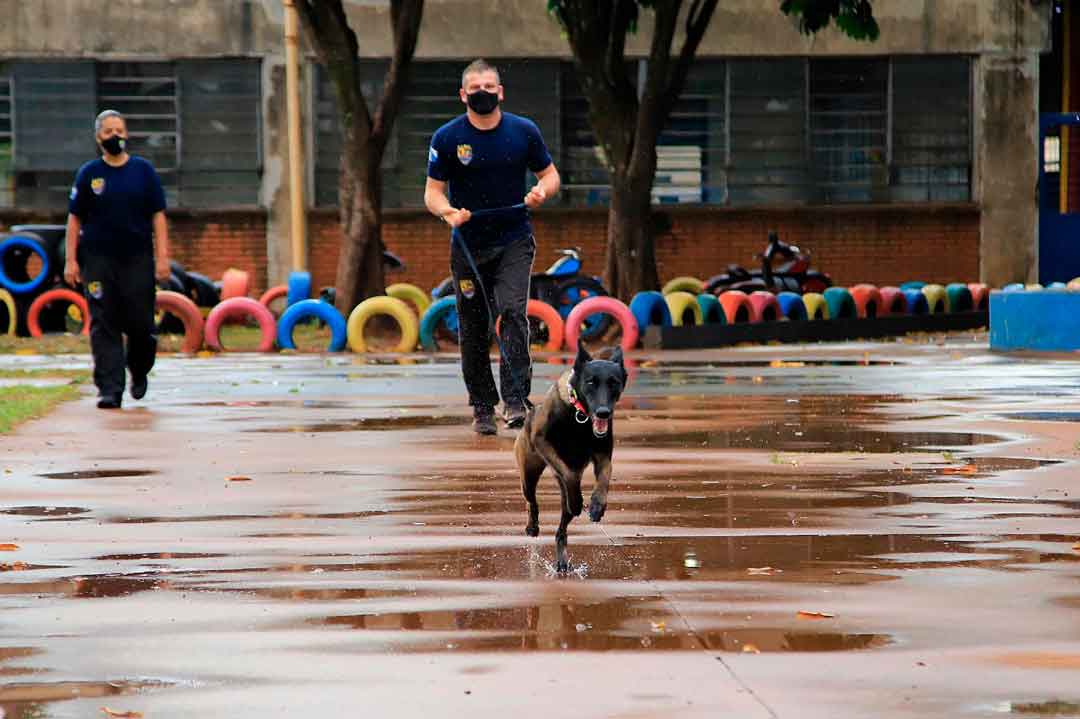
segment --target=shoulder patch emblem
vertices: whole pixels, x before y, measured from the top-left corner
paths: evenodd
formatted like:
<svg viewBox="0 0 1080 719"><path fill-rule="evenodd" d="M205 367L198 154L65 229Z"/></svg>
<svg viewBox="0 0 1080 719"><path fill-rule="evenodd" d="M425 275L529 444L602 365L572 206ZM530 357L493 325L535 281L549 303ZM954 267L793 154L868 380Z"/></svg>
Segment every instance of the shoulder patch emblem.
<svg viewBox="0 0 1080 719"><path fill-rule="evenodd" d="M104 192L106 184L104 178L99 177L97 178L93 178L91 182L91 189L95 195L100 195Z"/></svg>
<svg viewBox="0 0 1080 719"><path fill-rule="evenodd" d="M459 144L457 147L457 156L460 162L464 165L469 165L473 158L473 150L470 144Z"/></svg>

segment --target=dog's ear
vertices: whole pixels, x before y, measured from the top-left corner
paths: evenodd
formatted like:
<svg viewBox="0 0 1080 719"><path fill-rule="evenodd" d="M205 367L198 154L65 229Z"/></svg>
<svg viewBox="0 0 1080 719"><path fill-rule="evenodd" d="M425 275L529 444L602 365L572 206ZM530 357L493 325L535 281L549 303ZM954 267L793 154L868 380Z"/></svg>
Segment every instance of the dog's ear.
<svg viewBox="0 0 1080 719"><path fill-rule="evenodd" d="M579 341L577 354L575 359L574 368L574 373L576 378L580 379L584 371L585 365L592 360L583 343Z"/></svg>
<svg viewBox="0 0 1080 719"><path fill-rule="evenodd" d="M624 362L623 351L621 345L615 348L610 357L610 361L618 365L622 378L622 386L624 390L628 380L628 374L625 368Z"/></svg>

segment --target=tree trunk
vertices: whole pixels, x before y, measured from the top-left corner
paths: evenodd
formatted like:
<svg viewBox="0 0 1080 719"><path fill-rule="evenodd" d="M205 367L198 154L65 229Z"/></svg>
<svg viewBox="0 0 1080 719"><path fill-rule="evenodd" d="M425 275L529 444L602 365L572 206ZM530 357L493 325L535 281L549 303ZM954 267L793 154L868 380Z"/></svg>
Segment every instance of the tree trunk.
<svg viewBox="0 0 1080 719"><path fill-rule="evenodd" d="M605 284L611 294L627 302L638 292L659 289L659 284L652 233L651 212L651 177L646 181L634 180L626 176L625 172L613 171L612 175L611 196L608 221Z"/></svg>
<svg viewBox="0 0 1080 719"><path fill-rule="evenodd" d="M336 277L336 307L347 317L357 304L370 297L385 294L382 232L382 215L380 174L377 163L365 165L359 162L359 153L346 150L342 159L340 195L340 216L342 239Z"/></svg>

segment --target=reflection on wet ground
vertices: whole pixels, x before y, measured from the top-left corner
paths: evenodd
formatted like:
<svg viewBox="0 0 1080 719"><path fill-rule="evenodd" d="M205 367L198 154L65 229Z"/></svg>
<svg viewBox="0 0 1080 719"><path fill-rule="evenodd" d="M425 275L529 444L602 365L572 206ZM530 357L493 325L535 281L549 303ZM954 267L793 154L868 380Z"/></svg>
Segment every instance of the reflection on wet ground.
<svg viewBox="0 0 1080 719"><path fill-rule="evenodd" d="M540 481L541 540L525 539L523 504L506 434L495 441L473 440L450 362L427 366L444 395L380 398L369 389L301 399L290 397L288 383L253 396L241 378L236 389L186 393L153 408L156 427L177 430L177 441L115 419L126 457L101 468L79 452L100 452L104 442L70 450L56 472L41 466L14 473L21 493L0 509L0 540L18 547L0 566L0 717L44 717L54 706L114 695L150 708L180 685L275 686L284 680L256 663L187 660L182 647L197 644L216 656L251 650L288 666L297 645L321 658L478 655L467 675L494 674L513 653L705 654L706 659L853 653L866 659L984 643L990 624L995 642L1057 637L1080 608L1080 553L1072 548L1080 503L1065 484L1031 496L1000 492L1001 475L1039 475L1061 463L994 447L1001 438L965 417L985 395L950 384L927 407L906 394L911 367L893 361L823 360L796 364L750 359L641 368L640 388L618 408L615 474L608 513L598 526L580 517L570 527L571 576L558 578L550 565L559 498L550 474ZM1014 702L996 696L995 713L1067 715L1066 700ZM177 363L154 383L159 392L181 384L188 364ZM327 366L311 380L334 388L342 366ZM416 367L378 363L372 378L412 372ZM1033 617L1053 615L1049 628L1016 619L1017 603ZM230 487L221 462L254 478ZM775 391L788 371L803 390ZM874 372L875 391L855 384L860 372ZM1045 419L1035 410L1008 418ZM151 477L153 482L96 482ZM766 366L767 381L752 380Z"/></svg>

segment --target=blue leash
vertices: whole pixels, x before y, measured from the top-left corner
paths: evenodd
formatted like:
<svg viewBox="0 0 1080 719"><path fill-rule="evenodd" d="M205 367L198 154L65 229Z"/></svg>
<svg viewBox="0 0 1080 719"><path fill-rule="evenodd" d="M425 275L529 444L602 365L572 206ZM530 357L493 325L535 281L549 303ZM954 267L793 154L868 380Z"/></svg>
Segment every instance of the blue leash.
<svg viewBox="0 0 1080 719"><path fill-rule="evenodd" d="M494 331L497 313L494 309L494 299L486 290L481 275L473 257L460 233L452 232L452 241L456 241L475 277L479 289L485 300L485 305L488 313L490 330L494 332L497 345L500 351L501 361L505 363L509 369L512 381L525 407L529 409L533 408L527 389L520 375L510 362L504 345L498 333ZM471 217L484 216L525 209L525 203L518 203L507 207L490 208L471 211Z"/></svg>

